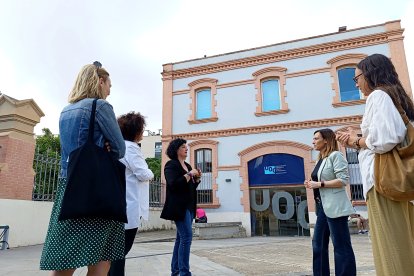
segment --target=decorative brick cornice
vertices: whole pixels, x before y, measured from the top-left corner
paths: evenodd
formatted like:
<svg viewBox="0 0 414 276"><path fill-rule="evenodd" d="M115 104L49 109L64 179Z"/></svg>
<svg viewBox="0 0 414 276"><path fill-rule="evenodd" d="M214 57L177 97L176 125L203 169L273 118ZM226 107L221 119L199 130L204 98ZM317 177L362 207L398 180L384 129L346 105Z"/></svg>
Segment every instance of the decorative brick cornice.
<svg viewBox="0 0 414 276"><path fill-rule="evenodd" d="M252 75L256 77L263 74L270 72L286 72L287 70L287 68L281 67L266 67L268 68L264 68L257 71L252 74Z"/></svg>
<svg viewBox="0 0 414 276"><path fill-rule="evenodd" d="M197 140L195 141L194 141L188 144L188 146L193 147L201 144L205 144L214 145L218 144L218 141L210 140Z"/></svg>
<svg viewBox="0 0 414 276"><path fill-rule="evenodd" d="M332 64L339 61L343 60L356 59L362 60L363 59L368 56L365 54L344 54L346 55L341 55L333 58L327 61L328 64Z"/></svg>
<svg viewBox="0 0 414 276"><path fill-rule="evenodd" d="M322 119L294 122L278 124L266 125L249 127L228 129L219 130L202 132L185 133L179 134L174 134L170 136L162 136L162 141L168 141L172 139L178 138L182 138L188 140L193 140L210 138L234 136L266 133L286 131L313 128L325 127L343 125L352 125L361 123L362 119L362 115L352 115L354 116L336 117L337 118Z"/></svg>
<svg viewBox="0 0 414 276"><path fill-rule="evenodd" d="M311 56L357 48L386 43L392 40L402 37L403 29L399 29L386 32L363 36L331 42L323 43L305 47L275 52L273 53L233 60L200 66L162 73L163 77L177 79L200 75L210 74L216 72L224 71L270 63Z"/></svg>
<svg viewBox="0 0 414 276"><path fill-rule="evenodd" d="M242 156L259 149L269 147L280 146L284 147L289 146L302 149L306 151L308 151L312 150L312 147L308 146L308 145L296 142L283 140L279 140L277 141L273 141L262 143L257 144L250 147L238 153L239 156Z"/></svg>
<svg viewBox="0 0 414 276"><path fill-rule="evenodd" d="M199 79L192 82L187 85L190 87L192 87L202 83L209 83L213 84L213 85L217 83L218 81L217 79L207 78L202 78L204 79Z"/></svg>

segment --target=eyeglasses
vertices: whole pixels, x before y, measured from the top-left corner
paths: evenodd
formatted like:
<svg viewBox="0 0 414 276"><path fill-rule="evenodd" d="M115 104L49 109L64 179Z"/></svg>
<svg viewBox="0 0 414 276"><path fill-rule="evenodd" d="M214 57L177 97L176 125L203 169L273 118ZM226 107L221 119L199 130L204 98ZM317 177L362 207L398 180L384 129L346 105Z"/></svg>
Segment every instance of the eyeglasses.
<svg viewBox="0 0 414 276"><path fill-rule="evenodd" d="M98 61L94 61L96 62L93 62L93 64L96 68L96 71L99 76L98 72L98 69L102 68L102 64Z"/></svg>
<svg viewBox="0 0 414 276"><path fill-rule="evenodd" d="M363 74L361 72L360 74L354 77L353 80L356 84L358 82L358 78Z"/></svg>

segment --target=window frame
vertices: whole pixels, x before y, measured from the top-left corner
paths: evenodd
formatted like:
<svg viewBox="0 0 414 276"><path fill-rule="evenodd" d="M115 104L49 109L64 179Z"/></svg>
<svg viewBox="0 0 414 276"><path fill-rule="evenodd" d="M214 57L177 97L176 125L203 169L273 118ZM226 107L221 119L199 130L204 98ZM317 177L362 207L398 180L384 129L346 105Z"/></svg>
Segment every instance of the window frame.
<svg viewBox="0 0 414 276"><path fill-rule="evenodd" d="M196 102L195 115L195 119L198 120L209 119L212 117L211 110L211 89L206 87L202 87L204 88L200 88L195 91ZM209 99L210 97L209 102L210 107L209 110L209 117L203 118L199 118L200 114L199 115L200 108L199 95L201 94L198 94L204 92L208 92L209 96L208 94Z"/></svg>
<svg viewBox="0 0 414 276"><path fill-rule="evenodd" d="M271 115L284 114L289 112L288 105L285 99L287 95L285 90L286 78L286 74L287 68L281 67L268 67L257 71L252 74L254 78L254 82L256 91L256 96L255 98L257 102L256 110L255 115L258 116L267 116ZM278 79L279 83L280 110L263 111L263 99L262 82L270 79Z"/></svg>
<svg viewBox="0 0 414 276"><path fill-rule="evenodd" d="M356 105L365 104L366 100L363 94L360 91L361 99L357 100L346 101L342 102L341 99L339 83L338 70L348 67L355 67L363 59L368 56L365 54L360 54L355 53L351 54L347 54L338 56L331 59L326 62L330 67L330 73L332 82L331 83L332 90L334 91L334 94L332 102L333 107L339 107Z"/></svg>
<svg viewBox="0 0 414 276"><path fill-rule="evenodd" d="M196 151L202 149L207 149L211 150L212 158L211 170L212 176L212 203L204 204L196 204L203 208L219 208L220 206L219 198L217 198L218 185L216 181L217 181L218 173L218 141L210 140L197 140L187 144L189 148L190 152L190 164L195 164L196 158Z"/></svg>
<svg viewBox="0 0 414 276"><path fill-rule="evenodd" d="M280 90L280 81L278 78L272 77L268 77L270 78L265 78L261 80L261 84L262 102L262 106L263 112L268 112L279 111L281 108ZM265 92L267 92L263 90L263 83L270 81L277 81L278 86L279 90L278 88L279 107L278 109L266 110L264 110L265 103L264 100ZM273 92L272 90L271 92Z"/></svg>
<svg viewBox="0 0 414 276"><path fill-rule="evenodd" d="M217 92L217 85L218 79L205 78L204 79L200 79L192 82L188 84L190 91L189 95L190 99L190 112L191 110L190 116L188 120L189 124L198 124L203 123L214 122L218 120L216 109L217 103L215 99ZM210 89L211 103L211 117L203 119L197 119L196 115L197 111L197 92L204 89Z"/></svg>
<svg viewBox="0 0 414 276"><path fill-rule="evenodd" d="M356 70L356 65L342 65L344 66L337 67L338 86L339 92L339 99L341 103L356 101L359 101L364 99L364 96L360 89L358 89L358 92L360 99L356 100L352 100L344 101L341 100L341 95L342 97L340 86L341 81L339 77L339 72L340 70L349 69L351 68ZM353 79L351 79L352 83L355 83Z"/></svg>

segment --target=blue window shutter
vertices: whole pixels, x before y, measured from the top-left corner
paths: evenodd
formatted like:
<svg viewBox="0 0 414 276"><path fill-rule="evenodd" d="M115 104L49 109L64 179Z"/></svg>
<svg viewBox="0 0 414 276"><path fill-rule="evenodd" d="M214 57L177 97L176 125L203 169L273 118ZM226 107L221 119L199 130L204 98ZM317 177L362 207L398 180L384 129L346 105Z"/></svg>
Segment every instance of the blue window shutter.
<svg viewBox="0 0 414 276"><path fill-rule="evenodd" d="M338 71L338 78L339 82L340 96L341 102L356 100L360 100L361 99L359 90L356 86L354 80L353 82L353 78L355 75L355 68L343 68L339 70Z"/></svg>
<svg viewBox="0 0 414 276"><path fill-rule="evenodd" d="M196 119L202 119L211 118L211 90L209 89L204 89L197 92L196 101L197 108L196 111Z"/></svg>
<svg viewBox="0 0 414 276"><path fill-rule="evenodd" d="M275 79L272 79L264 81L261 83L262 97L262 109L264 112L269 111L276 110L280 110L280 98L279 81Z"/></svg>

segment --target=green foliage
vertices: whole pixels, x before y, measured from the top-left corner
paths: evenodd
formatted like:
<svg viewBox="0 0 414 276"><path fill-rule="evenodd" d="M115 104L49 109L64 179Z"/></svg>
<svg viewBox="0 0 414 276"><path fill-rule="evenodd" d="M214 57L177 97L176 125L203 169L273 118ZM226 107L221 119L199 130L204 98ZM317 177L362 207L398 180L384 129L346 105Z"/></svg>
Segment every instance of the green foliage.
<svg viewBox="0 0 414 276"><path fill-rule="evenodd" d="M154 173L154 178L156 179L160 179L161 177L161 159L159 158L146 158L145 161L146 161L148 165L150 170Z"/></svg>
<svg viewBox="0 0 414 276"><path fill-rule="evenodd" d="M37 137L36 140L36 148L37 152L42 154L49 153L56 153L60 154L60 139L58 135L57 136L53 135L49 128L44 128L42 129L43 135Z"/></svg>
<svg viewBox="0 0 414 276"><path fill-rule="evenodd" d="M54 136L49 128L43 128L43 135L36 137L36 151L33 166L36 174L33 192L33 200L53 200L57 187L60 164L60 141L59 136Z"/></svg>

